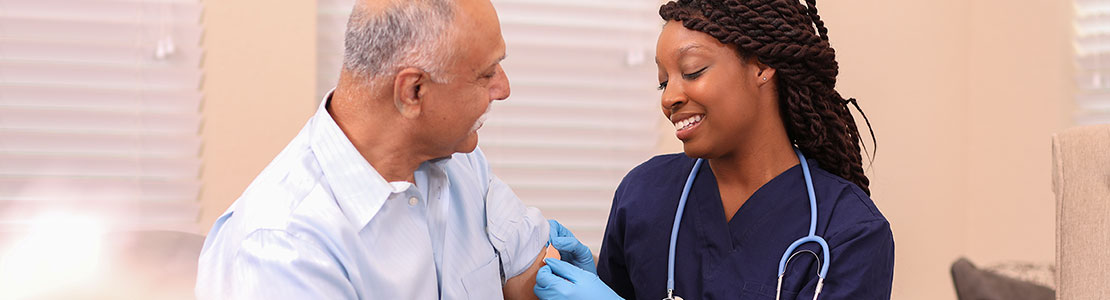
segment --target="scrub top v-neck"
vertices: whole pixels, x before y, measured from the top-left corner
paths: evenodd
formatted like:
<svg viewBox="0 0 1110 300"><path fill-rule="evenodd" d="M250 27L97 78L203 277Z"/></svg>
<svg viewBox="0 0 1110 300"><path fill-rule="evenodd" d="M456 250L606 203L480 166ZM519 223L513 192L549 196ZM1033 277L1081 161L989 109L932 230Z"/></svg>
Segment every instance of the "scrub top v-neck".
<svg viewBox="0 0 1110 300"><path fill-rule="evenodd" d="M726 219L715 176L708 164L703 164L692 187L676 243L675 272L675 294L686 299L774 299L778 263L784 250L795 240L807 234L809 223L809 202L800 165L788 169L759 188L739 209L730 221ZM625 299L661 299L666 295L667 249L679 198L686 178L695 160L680 153L655 157L629 172L616 191L599 258L598 271L600 278ZM819 168L816 161L809 160L818 204L817 234L829 241L831 261L821 299L889 299L893 274L894 246L889 224L868 196L855 185ZM818 264L814 255L803 252L789 264L783 283L783 299L811 299L816 284ZM822 255L819 246L807 243L798 249Z"/></svg>

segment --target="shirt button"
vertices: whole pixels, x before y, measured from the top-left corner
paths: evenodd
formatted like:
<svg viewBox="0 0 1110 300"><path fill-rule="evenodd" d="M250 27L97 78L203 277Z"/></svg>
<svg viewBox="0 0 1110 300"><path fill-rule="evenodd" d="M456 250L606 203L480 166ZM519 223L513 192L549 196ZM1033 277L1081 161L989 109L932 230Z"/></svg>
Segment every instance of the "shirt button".
<svg viewBox="0 0 1110 300"><path fill-rule="evenodd" d="M418 203L418 199L415 197L411 197L410 196L409 201L410 206L414 206Z"/></svg>

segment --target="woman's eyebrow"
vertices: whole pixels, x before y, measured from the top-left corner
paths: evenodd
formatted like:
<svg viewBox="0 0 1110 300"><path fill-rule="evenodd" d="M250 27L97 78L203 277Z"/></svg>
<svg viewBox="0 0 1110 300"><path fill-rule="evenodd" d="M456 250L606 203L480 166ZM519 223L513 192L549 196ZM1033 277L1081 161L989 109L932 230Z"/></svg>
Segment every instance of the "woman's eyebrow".
<svg viewBox="0 0 1110 300"><path fill-rule="evenodd" d="M679 58L686 54L688 52L692 51L696 49L701 49L705 48L703 47L699 44L694 43L690 43L679 48L675 53L675 58ZM655 61L657 65L660 63L658 57L656 57Z"/></svg>
<svg viewBox="0 0 1110 300"><path fill-rule="evenodd" d="M680 57L693 50L702 48L702 46L698 44L694 43L693 43L682 46L676 53L676 58Z"/></svg>

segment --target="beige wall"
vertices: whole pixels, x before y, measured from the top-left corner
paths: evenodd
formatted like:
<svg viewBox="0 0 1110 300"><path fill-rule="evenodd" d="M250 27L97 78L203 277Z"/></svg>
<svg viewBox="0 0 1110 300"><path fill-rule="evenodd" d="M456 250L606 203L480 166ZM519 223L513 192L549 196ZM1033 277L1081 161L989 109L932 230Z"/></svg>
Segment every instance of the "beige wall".
<svg viewBox="0 0 1110 300"><path fill-rule="evenodd" d="M968 194L966 253L975 261L1023 260L1053 262L1055 250L1055 206L1051 186L1051 134L1072 125L1074 78L1071 35L1073 10L1070 1L1052 0L1025 0L1018 3L1006 0L970 0L971 22L968 101L967 106L969 114L978 118L969 121L965 154Z"/></svg>
<svg viewBox="0 0 1110 300"><path fill-rule="evenodd" d="M858 98L871 120L879 140L878 155L869 172L877 204L892 223L896 241L895 299L955 299L947 267L959 256L967 256L981 265L1010 260L1053 261L1053 208L1049 172L1049 134L1071 124L1070 2L1058 0L952 0L916 1L843 0L820 3L841 63L840 92L846 96ZM315 107L315 1L206 0L204 161L201 226L205 230L250 181L296 133ZM667 125L661 123L660 153L681 150Z"/></svg>
<svg viewBox="0 0 1110 300"><path fill-rule="evenodd" d="M200 228L206 232L212 223L238 196L254 177L297 133L314 108L316 21L316 1L209 0L205 0L204 22L205 26L204 92L203 159Z"/></svg>
<svg viewBox="0 0 1110 300"><path fill-rule="evenodd" d="M1058 0L955 0L917 1L844 0L819 3L840 63L839 91L847 97L856 97L871 120L878 139L878 154L869 172L875 201L892 224L896 242L896 266L894 299L955 299L948 267L959 255L981 265L1018 260L1051 264L1054 259L1054 200L1051 190L1050 163L1051 155L1050 134L1071 125L1073 79L1070 42L1071 2ZM663 125L660 152L680 151L682 146L673 139L673 127Z"/></svg>

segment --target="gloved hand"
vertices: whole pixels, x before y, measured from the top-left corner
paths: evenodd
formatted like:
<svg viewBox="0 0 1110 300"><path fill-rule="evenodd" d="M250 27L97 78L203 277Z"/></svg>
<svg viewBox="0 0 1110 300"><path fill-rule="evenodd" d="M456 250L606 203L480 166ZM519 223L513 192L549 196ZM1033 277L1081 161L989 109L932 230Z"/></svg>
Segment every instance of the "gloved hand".
<svg viewBox="0 0 1110 300"><path fill-rule="evenodd" d="M572 232L554 220L548 220L550 227L549 241L553 247L558 250L562 260L568 262L574 266L596 275L596 267L593 256L589 248L576 239Z"/></svg>
<svg viewBox="0 0 1110 300"><path fill-rule="evenodd" d="M622 299L612 290L594 274L563 261L549 258L544 260L547 265L540 268L537 275L534 290L535 295L540 299L588 299L593 300Z"/></svg>

